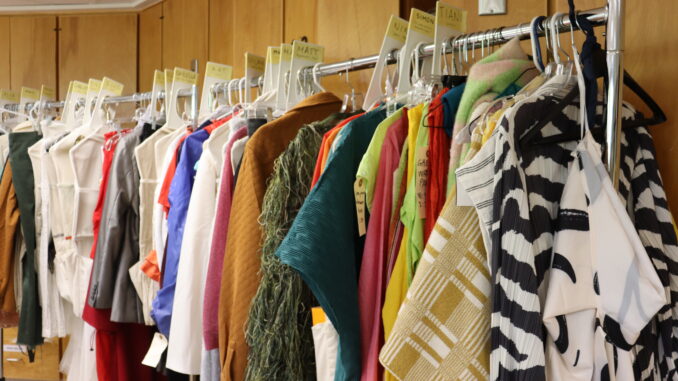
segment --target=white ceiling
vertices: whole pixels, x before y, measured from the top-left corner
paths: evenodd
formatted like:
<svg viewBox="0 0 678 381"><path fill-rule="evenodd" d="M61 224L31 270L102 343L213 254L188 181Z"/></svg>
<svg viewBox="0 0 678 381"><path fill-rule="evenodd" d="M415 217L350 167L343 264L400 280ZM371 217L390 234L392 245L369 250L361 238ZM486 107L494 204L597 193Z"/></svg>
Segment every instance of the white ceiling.
<svg viewBox="0 0 678 381"><path fill-rule="evenodd" d="M142 9L161 0L0 0L0 12L15 12L19 13L30 12L76 11L99 10L135 10Z"/></svg>

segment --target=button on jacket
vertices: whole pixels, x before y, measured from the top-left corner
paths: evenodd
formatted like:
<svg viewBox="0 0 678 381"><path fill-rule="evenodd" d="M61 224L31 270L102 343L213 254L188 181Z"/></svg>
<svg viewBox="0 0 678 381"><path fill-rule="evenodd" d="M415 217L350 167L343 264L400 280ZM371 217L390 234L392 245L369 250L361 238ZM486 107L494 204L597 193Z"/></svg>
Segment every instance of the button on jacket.
<svg viewBox="0 0 678 381"><path fill-rule="evenodd" d="M342 101L332 94L324 92L307 98L278 119L259 128L246 145L235 190L231 213L222 277L219 311L219 342L222 367L222 380L243 380L247 362L248 348L245 342L244 331L248 315L250 302L256 292L259 282L261 230L258 220L261 210L262 199L266 189L266 181L272 172L274 160L281 154L303 125L326 117L340 108Z"/></svg>

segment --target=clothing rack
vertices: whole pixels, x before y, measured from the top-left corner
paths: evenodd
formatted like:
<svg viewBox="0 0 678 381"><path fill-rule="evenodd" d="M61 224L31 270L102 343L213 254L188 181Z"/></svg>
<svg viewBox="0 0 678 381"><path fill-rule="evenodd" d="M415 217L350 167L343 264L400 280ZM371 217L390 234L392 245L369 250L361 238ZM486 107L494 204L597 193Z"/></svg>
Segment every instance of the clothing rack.
<svg viewBox="0 0 678 381"><path fill-rule="evenodd" d="M584 16L595 26L606 25L606 47L608 78L606 96L608 100L606 112L606 163L614 185L617 189L619 177L619 151L621 128L622 82L623 70L623 26L624 0L609 0L607 6L578 12L578 15ZM511 26L491 29L484 31L465 34L451 38L444 45L445 54L487 46L503 44L516 37L522 40L530 39L531 26L529 22ZM373 68L379 59L379 55L372 55L338 62L318 65L317 67L306 67L299 72L299 77L312 78L313 75L320 77ZM538 35L543 37L551 19L555 18L556 27L559 34L579 29L577 25L572 25L568 14L557 14L539 22ZM262 77L252 78L249 84L245 84L244 79L221 82L214 85L211 90L215 94L227 91L241 90L244 86L259 87ZM434 43L420 47L419 52L420 58L433 56ZM399 50L394 50L387 57L387 64L396 64Z"/></svg>

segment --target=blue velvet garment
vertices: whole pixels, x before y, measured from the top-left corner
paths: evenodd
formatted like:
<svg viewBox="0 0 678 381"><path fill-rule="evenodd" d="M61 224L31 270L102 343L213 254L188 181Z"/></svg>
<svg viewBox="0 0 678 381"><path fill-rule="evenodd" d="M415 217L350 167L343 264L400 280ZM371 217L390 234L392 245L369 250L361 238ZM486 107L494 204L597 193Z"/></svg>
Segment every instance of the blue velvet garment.
<svg viewBox="0 0 678 381"><path fill-rule="evenodd" d="M204 141L208 140L209 134L205 129L201 129L188 136L182 144L175 174L170 186L168 198L170 205L167 222L168 226L168 233L164 263L162 286L153 302L151 314L157 325L160 332L168 338L170 329L171 319L180 253L189 203L196 173L196 164L202 154Z"/></svg>

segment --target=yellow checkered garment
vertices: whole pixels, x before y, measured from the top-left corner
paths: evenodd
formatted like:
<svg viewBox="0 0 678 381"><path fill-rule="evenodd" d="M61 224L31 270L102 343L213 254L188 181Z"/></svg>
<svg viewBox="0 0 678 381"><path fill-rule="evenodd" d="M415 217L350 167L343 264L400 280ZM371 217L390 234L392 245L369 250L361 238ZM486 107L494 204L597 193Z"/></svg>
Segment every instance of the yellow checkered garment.
<svg viewBox="0 0 678 381"><path fill-rule="evenodd" d="M399 380L489 380L490 330L490 276L487 264L487 257L478 223L478 217L473 207L456 207L454 193L448 200L431 235L406 298L399 312L395 325L380 354L380 362Z"/></svg>

